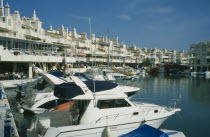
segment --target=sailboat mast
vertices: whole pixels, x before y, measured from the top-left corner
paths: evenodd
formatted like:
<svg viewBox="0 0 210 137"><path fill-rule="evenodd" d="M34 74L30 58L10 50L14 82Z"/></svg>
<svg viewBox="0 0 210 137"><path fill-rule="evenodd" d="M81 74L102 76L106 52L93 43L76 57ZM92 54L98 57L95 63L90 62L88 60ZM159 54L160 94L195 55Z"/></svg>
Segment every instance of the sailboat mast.
<svg viewBox="0 0 210 137"><path fill-rule="evenodd" d="M93 74L93 51L92 38L91 25L90 16L89 18L89 28L90 32L91 46L91 53L92 67L92 76ZM93 92L94 102L94 108L96 106L95 93L95 81L93 78L93 84L94 90L93 88L94 92L93 90L94 94Z"/></svg>
<svg viewBox="0 0 210 137"><path fill-rule="evenodd" d="M90 37L91 41L90 39L91 43L91 56L92 66L93 68L93 51L92 42L92 38L91 25L91 21L89 16L89 25Z"/></svg>
<svg viewBox="0 0 210 137"><path fill-rule="evenodd" d="M110 42L109 29L108 30L108 61L107 59L108 69L110 66Z"/></svg>

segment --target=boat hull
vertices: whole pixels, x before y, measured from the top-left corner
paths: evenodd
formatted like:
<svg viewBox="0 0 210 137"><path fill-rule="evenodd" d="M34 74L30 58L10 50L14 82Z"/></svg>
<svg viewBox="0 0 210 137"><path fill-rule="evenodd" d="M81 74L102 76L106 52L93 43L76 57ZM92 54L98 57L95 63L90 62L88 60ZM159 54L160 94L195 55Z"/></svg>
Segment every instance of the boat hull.
<svg viewBox="0 0 210 137"><path fill-rule="evenodd" d="M77 126L72 126L56 128L49 128L44 137L76 137L74 136L81 137L107 137L105 136L113 137L117 137L125 134L137 128L141 125L141 122L137 122L133 123L118 125L106 126L102 126L88 125L90 126L85 125ZM28 136L29 134L31 135L28 130ZM78 128L75 128L76 127Z"/></svg>
<svg viewBox="0 0 210 137"><path fill-rule="evenodd" d="M138 122L128 123L116 125L105 126L103 125L86 125L68 126L55 128L53 127L48 128L46 134L43 136L46 137L67 137L65 136L72 137L76 137L74 136L81 137L103 137L107 136L112 137L116 137L121 136L125 134L134 130L140 126L144 124L147 124L153 127L157 128L161 127L159 126L169 117L164 117L164 118L146 121L145 122L141 121ZM28 135L32 135L33 133L33 131L28 130Z"/></svg>
<svg viewBox="0 0 210 137"><path fill-rule="evenodd" d="M145 124L149 125L155 128L159 128L162 123L169 118L167 117L162 118L153 120L146 121Z"/></svg>

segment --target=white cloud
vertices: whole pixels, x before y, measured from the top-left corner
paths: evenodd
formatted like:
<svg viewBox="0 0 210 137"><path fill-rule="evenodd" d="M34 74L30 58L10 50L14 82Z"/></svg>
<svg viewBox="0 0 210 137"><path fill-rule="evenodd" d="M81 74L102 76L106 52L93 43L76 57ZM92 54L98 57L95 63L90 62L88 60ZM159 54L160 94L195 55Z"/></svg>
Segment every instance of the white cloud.
<svg viewBox="0 0 210 137"><path fill-rule="evenodd" d="M129 15L125 14L122 14L118 16L117 17L123 20L127 20L127 21L131 20L131 17Z"/></svg>
<svg viewBox="0 0 210 137"><path fill-rule="evenodd" d="M174 12L174 9L172 8L166 7L163 7L159 8L151 8L143 10L144 13L149 14L166 14Z"/></svg>
<svg viewBox="0 0 210 137"><path fill-rule="evenodd" d="M88 20L89 18L93 19L91 17L83 16L75 16L77 15L71 17L78 19L79 20Z"/></svg>
<svg viewBox="0 0 210 137"><path fill-rule="evenodd" d="M151 1L149 0L130 0L128 4L126 6L127 9L132 9L136 8L139 3Z"/></svg>

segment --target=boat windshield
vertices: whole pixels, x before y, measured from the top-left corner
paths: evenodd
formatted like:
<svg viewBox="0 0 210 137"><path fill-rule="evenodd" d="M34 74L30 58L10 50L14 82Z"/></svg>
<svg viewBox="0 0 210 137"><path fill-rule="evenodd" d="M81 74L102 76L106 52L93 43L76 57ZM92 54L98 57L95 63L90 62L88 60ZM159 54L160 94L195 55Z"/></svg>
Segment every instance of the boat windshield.
<svg viewBox="0 0 210 137"><path fill-rule="evenodd" d="M131 105L124 99L112 99L110 100L98 100L97 107L100 109L114 108L125 107L130 107Z"/></svg>

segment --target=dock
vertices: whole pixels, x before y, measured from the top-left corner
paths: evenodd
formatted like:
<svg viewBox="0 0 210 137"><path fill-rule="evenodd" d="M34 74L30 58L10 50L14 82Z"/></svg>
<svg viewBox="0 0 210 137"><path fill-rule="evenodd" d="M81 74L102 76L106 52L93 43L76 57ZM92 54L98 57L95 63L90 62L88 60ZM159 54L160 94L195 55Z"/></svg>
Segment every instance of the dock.
<svg viewBox="0 0 210 137"><path fill-rule="evenodd" d="M19 136L16 125L14 119L7 97L4 90L4 87L1 82L0 85L0 137L19 137Z"/></svg>
<svg viewBox="0 0 210 137"><path fill-rule="evenodd" d="M32 82L37 79L18 79L16 80L1 80L0 83L3 85L4 89L12 88L16 88L17 86L18 85L23 83Z"/></svg>

